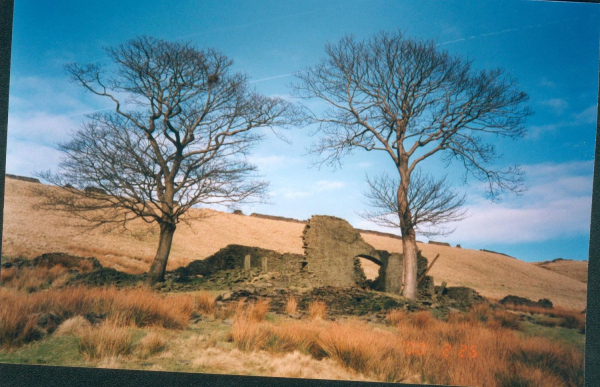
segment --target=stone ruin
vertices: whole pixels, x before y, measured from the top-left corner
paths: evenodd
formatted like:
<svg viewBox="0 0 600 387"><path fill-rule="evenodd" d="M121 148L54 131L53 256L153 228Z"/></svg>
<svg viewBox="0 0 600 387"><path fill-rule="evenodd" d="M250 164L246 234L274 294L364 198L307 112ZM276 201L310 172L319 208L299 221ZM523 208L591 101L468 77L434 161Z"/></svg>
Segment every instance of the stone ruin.
<svg viewBox="0 0 600 387"><path fill-rule="evenodd" d="M206 259L194 261L187 266L176 270L177 274L186 277L194 275L210 276L220 271L236 269L257 269L263 272L279 272L290 285L317 287L332 286L337 287L360 286L396 294L400 292L402 281L402 254L392 253L375 249L363 240L359 232L346 221L336 217L314 215L307 223L302 234L304 254L279 253L275 251L254 247L235 245L229 245ZM367 281L360 262L360 258L366 259L379 265L379 277L374 281ZM420 293L434 294L433 277L426 276L419 286ZM428 261L418 253L417 272L419 278L425 273Z"/></svg>

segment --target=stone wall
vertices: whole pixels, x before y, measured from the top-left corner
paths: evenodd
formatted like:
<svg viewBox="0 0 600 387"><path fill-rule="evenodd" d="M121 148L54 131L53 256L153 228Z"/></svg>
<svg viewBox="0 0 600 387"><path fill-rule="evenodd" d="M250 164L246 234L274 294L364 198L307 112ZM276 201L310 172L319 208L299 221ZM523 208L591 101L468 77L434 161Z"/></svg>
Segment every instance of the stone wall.
<svg viewBox="0 0 600 387"><path fill-rule="evenodd" d="M272 220L289 222L296 223L307 224L308 222L307 221L284 217L280 216L268 215L256 213L253 213L249 216L260 218Z"/></svg>
<svg viewBox="0 0 600 387"><path fill-rule="evenodd" d="M350 286L362 281L360 274L356 272L354 259L360 255L366 255L377 258L377 254L374 248L363 240L359 232L352 227L348 222L342 219L330 216L312 216L305 228L303 234L304 247L307 264L304 269L314 274L320 286Z"/></svg>
<svg viewBox="0 0 600 387"><path fill-rule="evenodd" d="M9 174L5 174L5 177L8 178L18 180L35 183L40 183L39 179L28 177L16 175Z"/></svg>
<svg viewBox="0 0 600 387"><path fill-rule="evenodd" d="M444 242L431 241L431 240L427 243L431 244L450 247L452 246L448 243Z"/></svg>
<svg viewBox="0 0 600 387"><path fill-rule="evenodd" d="M188 266L177 269L176 273L183 277L196 275L209 276L219 271L241 269L251 270L258 269L265 272L279 272L288 284L317 287L322 286L331 286L340 287L369 285L373 289L398 294L402 285L403 255L395 253L391 254L383 250L376 250L369 244L364 241L359 231L355 229L345 220L330 216L312 216L307 223L303 232L304 254L279 253L275 251L254 247L235 245L229 245L208 258L191 262ZM378 278L372 283L366 280L359 257L368 259L380 265ZM419 277L425 272L428 262L418 251L417 272ZM427 278L419 288L429 288L433 282L431 278Z"/></svg>

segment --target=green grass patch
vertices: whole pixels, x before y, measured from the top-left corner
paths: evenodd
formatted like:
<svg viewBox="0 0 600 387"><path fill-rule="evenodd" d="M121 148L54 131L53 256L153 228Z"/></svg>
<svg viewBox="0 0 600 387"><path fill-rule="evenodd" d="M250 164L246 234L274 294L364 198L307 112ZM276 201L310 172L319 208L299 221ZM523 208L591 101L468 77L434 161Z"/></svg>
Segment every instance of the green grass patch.
<svg viewBox="0 0 600 387"><path fill-rule="evenodd" d="M58 337L50 336L39 341L31 343L11 351L4 350L0 350L0 363L13 363L47 365L78 366L86 366L88 365L79 351L78 346L78 339L74 336L68 336Z"/></svg>
<svg viewBox="0 0 600 387"><path fill-rule="evenodd" d="M577 329L566 328L558 326L554 327L550 327L524 321L522 324L523 330L520 334L526 337L541 337L546 338L552 341L569 344L574 346L579 350L584 351L585 345L585 335L578 332Z"/></svg>

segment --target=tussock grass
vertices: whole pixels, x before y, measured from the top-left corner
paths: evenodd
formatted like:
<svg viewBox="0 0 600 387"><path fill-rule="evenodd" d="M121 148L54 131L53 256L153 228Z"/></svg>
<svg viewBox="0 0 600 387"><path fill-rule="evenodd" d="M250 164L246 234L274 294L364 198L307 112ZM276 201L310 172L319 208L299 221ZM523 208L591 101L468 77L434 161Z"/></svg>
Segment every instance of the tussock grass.
<svg viewBox="0 0 600 387"><path fill-rule="evenodd" d="M120 325L128 325L140 327L155 326L172 329L181 329L188 325L190 317L194 311L194 298L188 295L164 296L145 288L128 289L104 288L90 288L80 286L71 288L55 289L30 294L0 287L0 347L14 347L39 338L41 333L37 327L37 320L42 313L51 313L59 323L77 315L108 319Z"/></svg>
<svg viewBox="0 0 600 387"><path fill-rule="evenodd" d="M208 292L202 291L196 295L195 300L195 304L198 311L203 314L207 315L211 315L215 313L215 307L216 297Z"/></svg>
<svg viewBox="0 0 600 387"><path fill-rule="evenodd" d="M548 308L535 307L518 305L506 304L503 308L510 310L532 314L537 314L560 319L557 321L548 319L539 321L542 325L551 326L559 326L567 328L578 329L581 333L585 333L586 314L581 312L580 310L568 309L560 307Z"/></svg>
<svg viewBox="0 0 600 387"><path fill-rule="evenodd" d="M127 328L120 325L119 322L112 320L106 320L97 328L90 327L84 330L79 337L79 350L86 360L90 361L95 360L116 357L130 354L133 348L133 340L132 335Z"/></svg>
<svg viewBox="0 0 600 387"><path fill-rule="evenodd" d="M313 320L322 319L326 317L327 311L327 306L324 302L320 301L311 301L308 306L309 319Z"/></svg>
<svg viewBox="0 0 600 387"><path fill-rule="evenodd" d="M0 273L0 283L2 283L2 285L9 283L17 276L18 272L18 268L13 266L14 267L6 268L2 268L1 272Z"/></svg>
<svg viewBox="0 0 600 387"><path fill-rule="evenodd" d="M234 320L246 320L252 322L259 322L265 320L265 319L270 307L270 300L266 299L262 299L255 302L245 303L241 299L235 306L235 311Z"/></svg>
<svg viewBox="0 0 600 387"><path fill-rule="evenodd" d="M225 308L219 309L215 311L215 318L223 320L229 319L233 317L242 313L245 306L245 301L244 297L236 302L230 302L226 304Z"/></svg>
<svg viewBox="0 0 600 387"><path fill-rule="evenodd" d="M1 284L5 287L30 292L34 292L43 288L56 287L64 285L70 276L68 269L61 265L56 265L51 267L26 267L18 268L14 266L7 269L2 269L1 278Z"/></svg>
<svg viewBox="0 0 600 387"><path fill-rule="evenodd" d="M66 320L60 324L53 334L57 336L76 335L80 335L87 329L91 327L90 322L80 315L77 315Z"/></svg>
<svg viewBox="0 0 600 387"><path fill-rule="evenodd" d="M472 306L468 313L451 312L447 316L447 321L453 323L464 323L470 326L484 326L493 329L505 328L515 330L522 330L519 316L513 313L500 309L493 309L486 303L479 303Z"/></svg>
<svg viewBox="0 0 600 387"><path fill-rule="evenodd" d="M136 349L139 358L144 359L154 355L163 351L167 348L167 341L165 337L166 332L162 331L152 330L142 338L138 344L137 343Z"/></svg>
<svg viewBox="0 0 600 387"><path fill-rule="evenodd" d="M273 353L290 353L297 351L317 359L331 359L348 370L380 381L395 382L412 381L436 384L499 386L514 385L583 385L583 353L571 347L537 338L523 338L501 323L504 316L483 306L478 306L461 318L456 313L446 321L433 318L427 311L410 314L403 311L393 311L388 314L388 322L395 328L390 331L379 329L360 321L333 322L321 320L301 321L285 321L278 324L237 319L232 328L231 339L240 350L249 352L263 350Z"/></svg>
<svg viewBox="0 0 600 387"><path fill-rule="evenodd" d="M285 311L285 312L290 315L294 315L298 312L297 311L298 302L296 298L293 294L292 295L291 293L286 302Z"/></svg>

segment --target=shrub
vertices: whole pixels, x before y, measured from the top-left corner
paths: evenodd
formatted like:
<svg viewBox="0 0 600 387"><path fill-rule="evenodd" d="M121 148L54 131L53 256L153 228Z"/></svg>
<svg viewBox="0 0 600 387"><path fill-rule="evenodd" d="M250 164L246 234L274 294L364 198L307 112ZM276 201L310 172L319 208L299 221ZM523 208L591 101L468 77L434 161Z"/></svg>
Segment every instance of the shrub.
<svg viewBox="0 0 600 387"><path fill-rule="evenodd" d="M574 315L568 315L563 317L560 322L559 325L566 328L577 329L580 331L585 330L585 316L581 315L577 315L573 314Z"/></svg>

